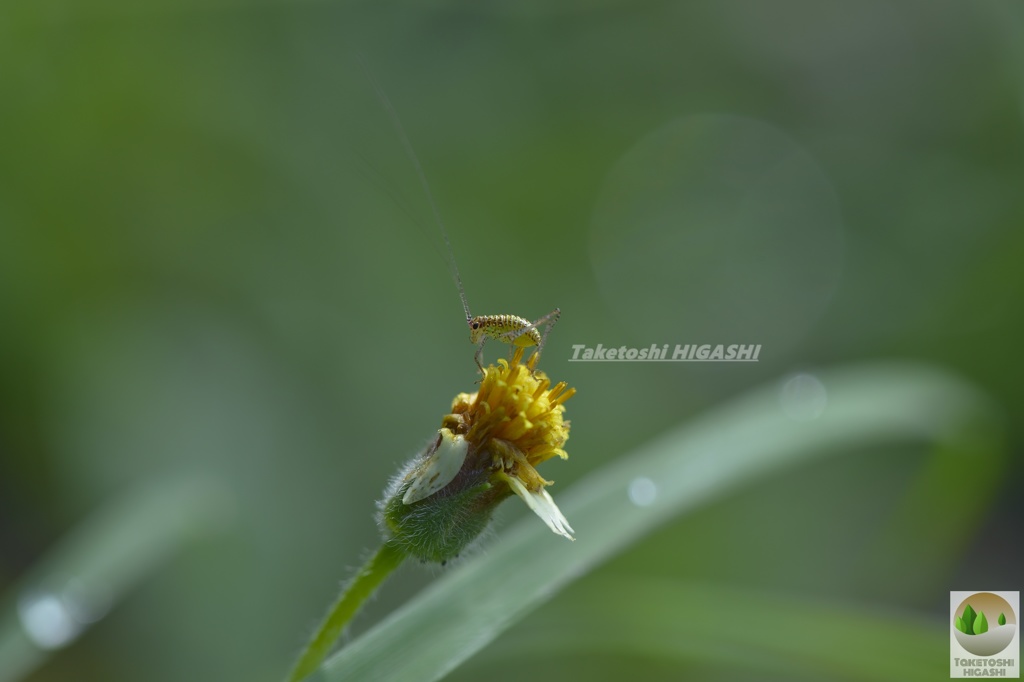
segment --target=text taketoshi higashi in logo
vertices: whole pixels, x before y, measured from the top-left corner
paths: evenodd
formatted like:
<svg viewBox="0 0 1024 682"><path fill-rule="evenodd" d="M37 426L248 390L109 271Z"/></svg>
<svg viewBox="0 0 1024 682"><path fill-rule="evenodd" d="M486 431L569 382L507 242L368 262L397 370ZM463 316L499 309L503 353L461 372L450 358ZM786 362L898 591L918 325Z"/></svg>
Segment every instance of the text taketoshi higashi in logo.
<svg viewBox="0 0 1024 682"><path fill-rule="evenodd" d="M997 677L1020 678L1018 626L1019 592L950 592L951 604L950 676L955 678L968 677Z"/></svg>

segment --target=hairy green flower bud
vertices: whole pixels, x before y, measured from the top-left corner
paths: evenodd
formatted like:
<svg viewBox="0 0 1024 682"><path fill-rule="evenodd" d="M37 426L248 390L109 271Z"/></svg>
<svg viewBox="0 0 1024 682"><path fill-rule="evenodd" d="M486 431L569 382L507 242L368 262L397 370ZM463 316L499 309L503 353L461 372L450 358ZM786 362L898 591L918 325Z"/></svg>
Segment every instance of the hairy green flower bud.
<svg viewBox="0 0 1024 682"><path fill-rule="evenodd" d="M575 393L562 382L552 388L546 376L529 365L520 364L521 349L510 363L502 361L488 368L477 394L459 394L453 402L451 414L445 416L436 438L394 477L378 507L378 520L387 542L424 561L444 563L457 556L484 532L497 505L514 493L523 498L530 508L556 533L572 539L570 526L545 488L552 483L539 476L534 466L554 456L568 457L562 448L569 435L569 422L563 419L564 402Z"/></svg>

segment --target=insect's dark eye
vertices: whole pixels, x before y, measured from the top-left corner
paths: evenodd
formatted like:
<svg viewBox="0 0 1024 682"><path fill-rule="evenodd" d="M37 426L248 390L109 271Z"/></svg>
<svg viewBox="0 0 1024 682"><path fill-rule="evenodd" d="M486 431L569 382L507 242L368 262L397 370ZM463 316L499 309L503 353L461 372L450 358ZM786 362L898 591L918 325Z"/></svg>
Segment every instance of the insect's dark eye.
<svg viewBox="0 0 1024 682"><path fill-rule="evenodd" d="M479 324L478 322L474 322L473 324L472 322L472 329L477 329L479 328Z"/></svg>

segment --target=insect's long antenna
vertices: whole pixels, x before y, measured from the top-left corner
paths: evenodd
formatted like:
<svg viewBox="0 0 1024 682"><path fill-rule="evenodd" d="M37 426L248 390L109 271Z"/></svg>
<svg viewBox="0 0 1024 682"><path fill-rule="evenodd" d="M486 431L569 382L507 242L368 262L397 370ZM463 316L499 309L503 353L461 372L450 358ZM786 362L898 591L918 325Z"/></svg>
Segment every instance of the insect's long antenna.
<svg viewBox="0 0 1024 682"><path fill-rule="evenodd" d="M450 272L456 284L467 321L472 319L468 302L454 255L445 227L428 182L419 160L399 118L397 113L386 94L373 75L362 55L358 53L357 58L365 74L398 134L407 155L415 167L420 183L431 207L435 221L441 233L447 252L447 260Z"/></svg>
<svg viewBox="0 0 1024 682"><path fill-rule="evenodd" d="M398 208L409 218L410 222L418 227L427 238L430 243L431 247L441 260L447 263L448 257L439 247L432 235L430 225L425 222L421 214L413 210L406 196L398 189L390 181L369 159L354 148L350 148L352 155L360 161L362 165L357 171L365 180L387 195Z"/></svg>

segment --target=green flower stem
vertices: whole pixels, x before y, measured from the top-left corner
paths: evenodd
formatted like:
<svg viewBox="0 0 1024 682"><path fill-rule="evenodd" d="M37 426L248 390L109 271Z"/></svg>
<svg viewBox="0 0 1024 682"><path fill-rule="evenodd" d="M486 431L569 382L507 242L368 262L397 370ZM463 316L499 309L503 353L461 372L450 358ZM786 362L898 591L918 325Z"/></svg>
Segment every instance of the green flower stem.
<svg viewBox="0 0 1024 682"><path fill-rule="evenodd" d="M406 554L401 548L385 542L345 587L310 641L301 654L288 678L288 682L299 682L317 669L346 626L351 620L368 597L372 595L377 588L405 559Z"/></svg>

